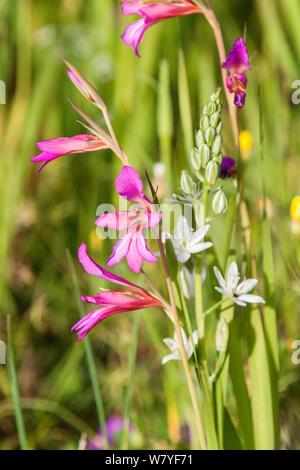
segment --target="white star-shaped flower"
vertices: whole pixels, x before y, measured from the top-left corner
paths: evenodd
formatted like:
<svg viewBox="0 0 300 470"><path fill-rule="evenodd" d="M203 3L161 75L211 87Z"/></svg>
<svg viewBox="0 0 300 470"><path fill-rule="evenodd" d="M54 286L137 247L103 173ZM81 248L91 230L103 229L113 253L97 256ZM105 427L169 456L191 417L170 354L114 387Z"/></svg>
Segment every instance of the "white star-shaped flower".
<svg viewBox="0 0 300 470"><path fill-rule="evenodd" d="M249 293L256 285L258 281L255 279L245 279L239 284L240 276L238 271L238 267L236 262L232 262L227 271L225 280L217 267L214 267L215 275L219 283L220 287L214 287L217 291L233 300L234 303L241 306L246 306L247 303L265 303L265 301L262 297L255 295Z"/></svg>
<svg viewBox="0 0 300 470"><path fill-rule="evenodd" d="M192 254L199 253L209 248L213 245L211 242L204 242L202 241L209 229L211 225L205 225L195 231L192 230L189 225L187 220L184 216L180 216L177 223L174 233L173 237L171 237L167 234L164 234L164 238L170 238L174 249L177 260L181 263L187 262L190 258Z"/></svg>
<svg viewBox="0 0 300 470"><path fill-rule="evenodd" d="M181 360L181 356L179 342L177 335L175 331L173 338L166 338L162 340L170 350L171 354L164 356L162 360L162 364L164 364L171 360ZM186 334L183 328L181 326L181 333L186 353L188 359L190 359L194 351L195 346L197 345L199 340L199 336L198 331L194 331L191 337L187 338Z"/></svg>

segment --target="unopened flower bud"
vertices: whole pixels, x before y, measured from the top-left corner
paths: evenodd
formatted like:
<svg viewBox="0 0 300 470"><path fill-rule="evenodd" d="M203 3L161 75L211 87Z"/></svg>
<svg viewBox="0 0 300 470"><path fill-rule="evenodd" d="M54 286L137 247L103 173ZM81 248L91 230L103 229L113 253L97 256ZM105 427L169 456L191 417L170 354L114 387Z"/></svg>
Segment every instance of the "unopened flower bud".
<svg viewBox="0 0 300 470"><path fill-rule="evenodd" d="M206 131L209 127L210 125L210 121L209 116L205 114L206 115L203 115L200 121L200 127L202 131Z"/></svg>
<svg viewBox="0 0 300 470"><path fill-rule="evenodd" d="M227 324L224 318L222 316L220 320L218 323L216 333L216 347L217 351L225 353L227 349L229 336L229 329Z"/></svg>
<svg viewBox="0 0 300 470"><path fill-rule="evenodd" d="M199 148L201 144L205 143L205 137L203 131L201 131L200 128L197 132L196 137L196 143Z"/></svg>
<svg viewBox="0 0 300 470"><path fill-rule="evenodd" d="M221 164L223 156L222 153L218 153L220 154L213 156L213 160L218 164Z"/></svg>
<svg viewBox="0 0 300 470"><path fill-rule="evenodd" d="M205 131L205 137L206 143L210 146L212 146L214 140L216 135L216 130L214 128L210 127Z"/></svg>
<svg viewBox="0 0 300 470"><path fill-rule="evenodd" d="M224 122L220 121L217 126L216 129L217 134L221 134L221 132L223 128L223 123Z"/></svg>
<svg viewBox="0 0 300 470"><path fill-rule="evenodd" d="M199 147L199 152L202 166L205 167L208 162L210 159L210 150L209 146L205 144L201 144L200 149Z"/></svg>
<svg viewBox="0 0 300 470"><path fill-rule="evenodd" d="M194 273L190 273L190 271L185 267L184 267L179 271L179 275L181 283L182 290L185 298L190 299L194 297L194 284L195 286L194 279Z"/></svg>
<svg viewBox="0 0 300 470"><path fill-rule="evenodd" d="M218 126L220 118L220 114L217 112L216 112L212 114L210 120L210 126L214 128L216 128Z"/></svg>
<svg viewBox="0 0 300 470"><path fill-rule="evenodd" d="M222 136L221 135L217 135L214 140L212 147L212 153L213 155L217 155L221 152L223 144Z"/></svg>
<svg viewBox="0 0 300 470"><path fill-rule="evenodd" d="M181 188L183 192L187 195L190 195L194 192L193 191L195 184L193 180L190 175L186 171L182 171L181 176Z"/></svg>
<svg viewBox="0 0 300 470"><path fill-rule="evenodd" d="M226 196L222 190L219 190L215 195L212 202L212 207L215 213L217 214L221 214L226 212L228 208L228 202Z"/></svg>
<svg viewBox="0 0 300 470"><path fill-rule="evenodd" d="M195 171L199 170L201 167L201 160L200 156L199 149L195 148L193 148L191 152L191 162L192 166Z"/></svg>
<svg viewBox="0 0 300 470"><path fill-rule="evenodd" d="M212 185L214 184L217 178L218 174L218 167L217 163L213 161L209 161L206 168L206 179L209 184Z"/></svg>
<svg viewBox="0 0 300 470"><path fill-rule="evenodd" d="M214 113L215 113L217 109L217 105L213 102L209 102L207 106L206 113L210 116Z"/></svg>

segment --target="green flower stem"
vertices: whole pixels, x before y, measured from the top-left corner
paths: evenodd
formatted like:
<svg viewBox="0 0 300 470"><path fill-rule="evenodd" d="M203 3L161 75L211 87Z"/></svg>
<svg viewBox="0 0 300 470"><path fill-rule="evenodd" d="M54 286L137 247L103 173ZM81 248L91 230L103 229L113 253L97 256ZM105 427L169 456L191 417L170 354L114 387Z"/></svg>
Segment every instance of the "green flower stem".
<svg viewBox="0 0 300 470"><path fill-rule="evenodd" d="M8 367L10 380L10 384L15 416L17 431L21 450L28 450L28 446L21 405L19 393L18 383L13 351L12 343L11 330L11 319L9 315L7 318L7 330L8 352Z"/></svg>

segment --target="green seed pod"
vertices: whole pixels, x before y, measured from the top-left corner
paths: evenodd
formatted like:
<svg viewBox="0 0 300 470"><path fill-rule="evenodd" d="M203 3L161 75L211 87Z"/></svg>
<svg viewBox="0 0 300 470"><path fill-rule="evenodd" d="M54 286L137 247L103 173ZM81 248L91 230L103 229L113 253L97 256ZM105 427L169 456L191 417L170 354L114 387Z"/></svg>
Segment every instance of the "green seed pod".
<svg viewBox="0 0 300 470"><path fill-rule="evenodd" d="M207 106L206 113L210 116L214 113L215 113L217 109L217 105L212 101L210 102L209 102Z"/></svg>
<svg viewBox="0 0 300 470"><path fill-rule="evenodd" d="M205 144L201 144L200 149L199 147L199 152L202 166L205 167L206 167L206 165L210 159L211 153L210 155L210 150L209 146Z"/></svg>
<svg viewBox="0 0 300 470"><path fill-rule="evenodd" d="M214 156L213 159L213 160L219 164L221 164L222 160L222 153L218 153L220 154Z"/></svg>
<svg viewBox="0 0 300 470"><path fill-rule="evenodd" d="M193 191L195 184L193 180L187 171L182 171L181 176L181 180L180 182L182 191L187 195L191 195L193 192Z"/></svg>
<svg viewBox="0 0 300 470"><path fill-rule="evenodd" d="M210 124L210 120L208 115L204 114L206 115L203 115L200 121L200 126L201 130L205 131L209 128Z"/></svg>
<svg viewBox="0 0 300 470"><path fill-rule="evenodd" d="M195 171L200 170L201 166L201 160L199 150L198 148L193 148L191 152L191 153L190 157L192 166Z"/></svg>
<svg viewBox="0 0 300 470"><path fill-rule="evenodd" d="M209 161L206 168L206 179L209 184L212 185L214 184L218 176L218 165L217 163L213 161Z"/></svg>
<svg viewBox="0 0 300 470"><path fill-rule="evenodd" d="M211 147L215 138L216 134L216 130L214 128L210 127L205 131L205 139L207 144Z"/></svg>
<svg viewBox="0 0 300 470"><path fill-rule="evenodd" d="M220 121L217 126L216 130L217 134L221 134L221 132L223 128L223 123L224 122Z"/></svg>
<svg viewBox="0 0 300 470"><path fill-rule="evenodd" d="M221 135L217 135L214 140L211 150L213 155L218 155L222 150L223 142L222 137Z"/></svg>
<svg viewBox="0 0 300 470"><path fill-rule="evenodd" d="M205 144L205 137L203 132L199 129L196 134L196 143L199 148L201 144Z"/></svg>
<svg viewBox="0 0 300 470"><path fill-rule="evenodd" d="M215 195L212 202L212 207L215 213L217 214L221 214L226 212L228 208L228 202L226 196L222 190L219 190Z"/></svg>
<svg viewBox="0 0 300 470"><path fill-rule="evenodd" d="M220 114L222 111L222 104L219 104L217 110Z"/></svg>
<svg viewBox="0 0 300 470"><path fill-rule="evenodd" d="M224 318L222 316L218 323L216 331L216 349L217 351L225 353L227 349L229 336L229 329L227 324Z"/></svg>
<svg viewBox="0 0 300 470"><path fill-rule="evenodd" d="M194 212L197 225L197 226L201 226L203 224L204 210L204 206L202 202L200 200L197 205L194 208Z"/></svg>
<svg viewBox="0 0 300 470"><path fill-rule="evenodd" d="M201 172L202 171L195 171L195 175L199 181L203 183L204 182L204 178Z"/></svg>
<svg viewBox="0 0 300 470"><path fill-rule="evenodd" d="M218 125L220 120L220 116L218 112L216 112L212 114L210 120L210 126L214 128L216 128Z"/></svg>

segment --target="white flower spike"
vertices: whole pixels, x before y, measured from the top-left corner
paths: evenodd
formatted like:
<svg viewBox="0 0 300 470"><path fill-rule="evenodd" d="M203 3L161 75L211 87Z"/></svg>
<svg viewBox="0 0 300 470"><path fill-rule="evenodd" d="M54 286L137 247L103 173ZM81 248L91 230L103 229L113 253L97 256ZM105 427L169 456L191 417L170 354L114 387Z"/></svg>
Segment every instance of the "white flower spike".
<svg viewBox="0 0 300 470"><path fill-rule="evenodd" d="M192 254L199 253L209 248L213 245L211 242L204 242L202 241L209 229L211 225L205 225L195 231L192 230L189 225L187 220L184 216L180 216L177 223L174 235L171 239L174 249L177 260L181 263L186 263L190 258Z"/></svg>
<svg viewBox="0 0 300 470"><path fill-rule="evenodd" d="M214 267L214 271L220 287L215 287L216 290L222 294L228 297L235 303L241 306L245 306L249 303L265 303L265 301L262 297L255 295L249 293L256 285L258 281L255 279L245 279L239 284L240 277L237 266L236 262L232 262L227 271L225 280L217 267Z"/></svg>
<svg viewBox="0 0 300 470"><path fill-rule="evenodd" d="M164 364L171 360L181 360L181 356L179 342L177 335L175 331L173 338L166 338L162 340L170 350L171 354L164 356L162 360L162 364ZM194 351L195 346L197 345L199 340L199 336L198 331L194 331L191 337L187 338L186 334L183 328L181 326L181 333L186 353L188 360L190 359Z"/></svg>

